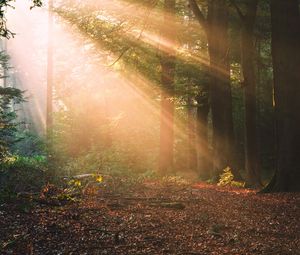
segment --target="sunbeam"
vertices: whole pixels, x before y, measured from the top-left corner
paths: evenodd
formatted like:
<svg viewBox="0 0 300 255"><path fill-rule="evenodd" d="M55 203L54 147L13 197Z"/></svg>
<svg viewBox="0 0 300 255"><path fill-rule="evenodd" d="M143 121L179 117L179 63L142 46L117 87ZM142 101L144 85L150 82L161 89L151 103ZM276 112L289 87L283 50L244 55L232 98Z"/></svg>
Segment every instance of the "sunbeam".
<svg viewBox="0 0 300 255"><path fill-rule="evenodd" d="M54 24L51 36L53 40L53 105L54 133L55 139L61 143L58 148L64 144L69 154L74 156L98 146L114 147L121 146L125 154L131 154L125 156L128 167L133 164L138 165L140 169L156 169L158 164L160 121L164 121L168 129L174 129L175 141L175 148L188 144L189 132L184 113L186 108L176 107L177 102L174 96L165 91L163 96L175 103L175 118L166 113L162 120L162 111L160 103L162 99L162 89L160 85L160 66L159 62L154 67L156 79L150 79L147 73L141 72L133 64L127 65L123 58L122 53L127 54L126 49L137 59L141 57L135 53L135 49L142 45L153 52L157 51L158 59L165 54L176 54L177 61L190 61L195 66L208 65L207 57L193 54L179 45L176 40L170 40L162 34L162 12L155 8L155 3L148 5L141 5L116 0L112 1L89 1L84 3L80 1L54 2ZM31 126L33 130L38 128L40 132L45 132L46 106L47 55L48 31L47 9L29 10L28 5L22 3L18 3L15 10L10 11L10 27L19 35L9 43L8 51L22 90L26 90L29 97L28 103L23 105L24 113L30 111L27 118L32 120ZM125 51L119 51L123 46L114 52L107 43L98 40L89 28L84 29L70 19L75 8L83 13L88 13L103 25L108 23L108 34L101 35L104 40L112 33L118 33L122 32L123 42L133 42L134 46L126 46ZM201 145L202 139L199 133L195 133L195 145L191 145L201 157L210 161L211 157L206 147ZM171 27L177 30L184 29L180 23L179 18L168 14L164 29ZM34 49L34 55L23 48ZM85 128L89 129L88 134L80 131ZM66 126L66 130L61 130L62 124ZM25 24L31 28L24 29ZM181 151L182 155L188 153ZM78 137L72 140L72 136ZM202 124L198 123L200 129Z"/></svg>

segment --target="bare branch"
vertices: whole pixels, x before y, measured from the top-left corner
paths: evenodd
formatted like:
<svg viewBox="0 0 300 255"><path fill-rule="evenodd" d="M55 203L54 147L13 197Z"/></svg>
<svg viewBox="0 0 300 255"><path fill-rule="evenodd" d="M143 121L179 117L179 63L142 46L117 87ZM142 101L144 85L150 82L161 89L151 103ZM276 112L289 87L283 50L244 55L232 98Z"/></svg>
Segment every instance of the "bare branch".
<svg viewBox="0 0 300 255"><path fill-rule="evenodd" d="M208 29L208 24L206 19L203 13L200 9L197 3L196 4L196 0L189 0L189 3L190 7L192 10L196 18L205 31L207 35Z"/></svg>
<svg viewBox="0 0 300 255"><path fill-rule="evenodd" d="M145 19L145 21L144 25L136 39L136 41L139 41L141 38L145 29L146 29L149 20L150 14L151 16L152 11L158 2L158 0L154 0L152 4L150 11L148 9L147 13L148 13ZM132 48L129 46L125 48L113 63L112 63L107 66L110 67L114 66L128 51Z"/></svg>
<svg viewBox="0 0 300 255"><path fill-rule="evenodd" d="M230 0L231 5L235 8L241 20L244 22L245 18L245 16L242 12L238 5L236 4L235 0Z"/></svg>

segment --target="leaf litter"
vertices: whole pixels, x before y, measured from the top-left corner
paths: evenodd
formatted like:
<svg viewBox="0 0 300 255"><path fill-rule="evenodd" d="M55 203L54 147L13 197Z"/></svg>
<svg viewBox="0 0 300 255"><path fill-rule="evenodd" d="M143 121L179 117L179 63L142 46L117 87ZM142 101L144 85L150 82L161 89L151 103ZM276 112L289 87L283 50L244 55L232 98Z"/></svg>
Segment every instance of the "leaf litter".
<svg viewBox="0 0 300 255"><path fill-rule="evenodd" d="M1 204L0 209L0 254L41 255L54 254L175 254L196 254L201 255L216 254L255 254L296 255L300 254L300 194L295 193L258 194L254 191L241 188L223 187L202 183L197 184L156 181L131 182L124 180L114 180L113 184L104 182L81 195L80 199L59 203L44 196L44 200L33 200L27 210L23 210L19 201L9 204Z"/></svg>

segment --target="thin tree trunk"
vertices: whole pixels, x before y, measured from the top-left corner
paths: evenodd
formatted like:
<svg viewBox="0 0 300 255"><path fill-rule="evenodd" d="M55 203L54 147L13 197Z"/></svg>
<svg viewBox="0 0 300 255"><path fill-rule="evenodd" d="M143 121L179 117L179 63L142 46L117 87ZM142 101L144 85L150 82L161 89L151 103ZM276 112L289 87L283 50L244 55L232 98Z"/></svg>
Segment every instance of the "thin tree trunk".
<svg viewBox="0 0 300 255"><path fill-rule="evenodd" d="M197 109L195 103L194 105L195 96L191 94L192 88L191 80L189 76L188 78L187 85L188 96L187 100L188 108L187 107L188 115L188 122L187 126L188 132L188 155L187 155L189 170L194 171L194 172L198 170L198 149L197 144L198 146L197 131ZM192 15L192 11L190 9L189 12L188 18L189 18L188 26L190 26L190 23ZM187 43L188 50L190 50L190 45L191 44Z"/></svg>
<svg viewBox="0 0 300 255"><path fill-rule="evenodd" d="M198 165L197 158L197 148L196 143L197 145L196 132L196 108L193 101L194 101L193 97L189 93L188 98L188 128L188 162L189 170L195 171L196 170Z"/></svg>
<svg viewBox="0 0 300 255"><path fill-rule="evenodd" d="M8 73L7 68L4 68L3 73L3 77L2 79L3 83L3 87L6 88L7 86L7 82L8 78L7 80ZM6 38L2 38L2 50L6 55L7 53L7 40Z"/></svg>
<svg viewBox="0 0 300 255"><path fill-rule="evenodd" d="M245 168L247 173L249 186L255 186L260 184L260 171L258 155L257 132L257 124L256 89L256 78L254 62L255 51L254 38L254 27L255 23L258 0L249 0L246 4L246 15L242 19L241 49L241 62L243 75L244 79L245 107Z"/></svg>
<svg viewBox="0 0 300 255"><path fill-rule="evenodd" d="M53 94L52 96L53 90L53 13L52 15L53 7L53 0L49 0L48 5L49 3L48 10L48 42L47 63L47 94L46 125L46 129L48 137L52 138L51 137L53 122Z"/></svg>
<svg viewBox="0 0 300 255"><path fill-rule="evenodd" d="M197 141L198 147L198 170L199 176L203 179L209 179L209 174L212 167L212 165L210 153L208 143L208 116L210 107L209 106L209 100L207 90L209 89L205 88L203 93L199 93L196 97L197 105L197 131L198 137Z"/></svg>
<svg viewBox="0 0 300 255"><path fill-rule="evenodd" d="M174 95L174 86L175 64L175 50L171 47L163 50L164 54L162 54L161 59L161 82L163 86L161 96L161 104L160 137L159 170L161 174L165 174L173 170L173 162L174 154L173 150L174 144L174 103L173 99ZM169 26L174 18L175 17L171 16L175 14L175 0L165 0L164 5L164 23L162 27L162 34L171 46L175 42L175 37L174 28ZM166 47L163 44L162 47Z"/></svg>

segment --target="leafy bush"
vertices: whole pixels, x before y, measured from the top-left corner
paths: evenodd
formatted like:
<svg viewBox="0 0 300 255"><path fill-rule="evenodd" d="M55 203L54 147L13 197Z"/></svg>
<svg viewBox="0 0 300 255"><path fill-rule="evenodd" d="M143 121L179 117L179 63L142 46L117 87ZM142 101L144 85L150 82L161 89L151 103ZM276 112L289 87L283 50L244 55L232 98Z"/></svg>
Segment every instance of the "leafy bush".
<svg viewBox="0 0 300 255"><path fill-rule="evenodd" d="M122 162L121 158L118 154L118 152L113 150L108 149L101 152L97 150L93 150L86 152L81 155L75 157L71 157L67 155L63 156L64 155L55 155L54 158L56 163L59 170L60 175L72 176L80 174L93 173L97 173L99 172L104 173L115 174L123 172L124 170L128 170Z"/></svg>
<svg viewBox="0 0 300 255"><path fill-rule="evenodd" d="M231 167L226 167L223 171L223 172L220 176L219 183L218 181L218 186L229 186L240 187L244 187L246 183L234 181L234 176L230 168Z"/></svg>
<svg viewBox="0 0 300 255"><path fill-rule="evenodd" d="M0 197L7 198L11 196L15 196L18 192L38 192L48 179L46 168L46 158L42 156L30 157L11 156L4 159L0 164Z"/></svg>
<svg viewBox="0 0 300 255"><path fill-rule="evenodd" d="M29 158L30 157L36 158L37 157L42 157L42 155L46 155L46 141L38 135L36 133L32 132L27 129L18 128L18 130L16 134L15 135L18 142L15 143L10 146L10 150L12 154L16 155L20 155L20 156Z"/></svg>

